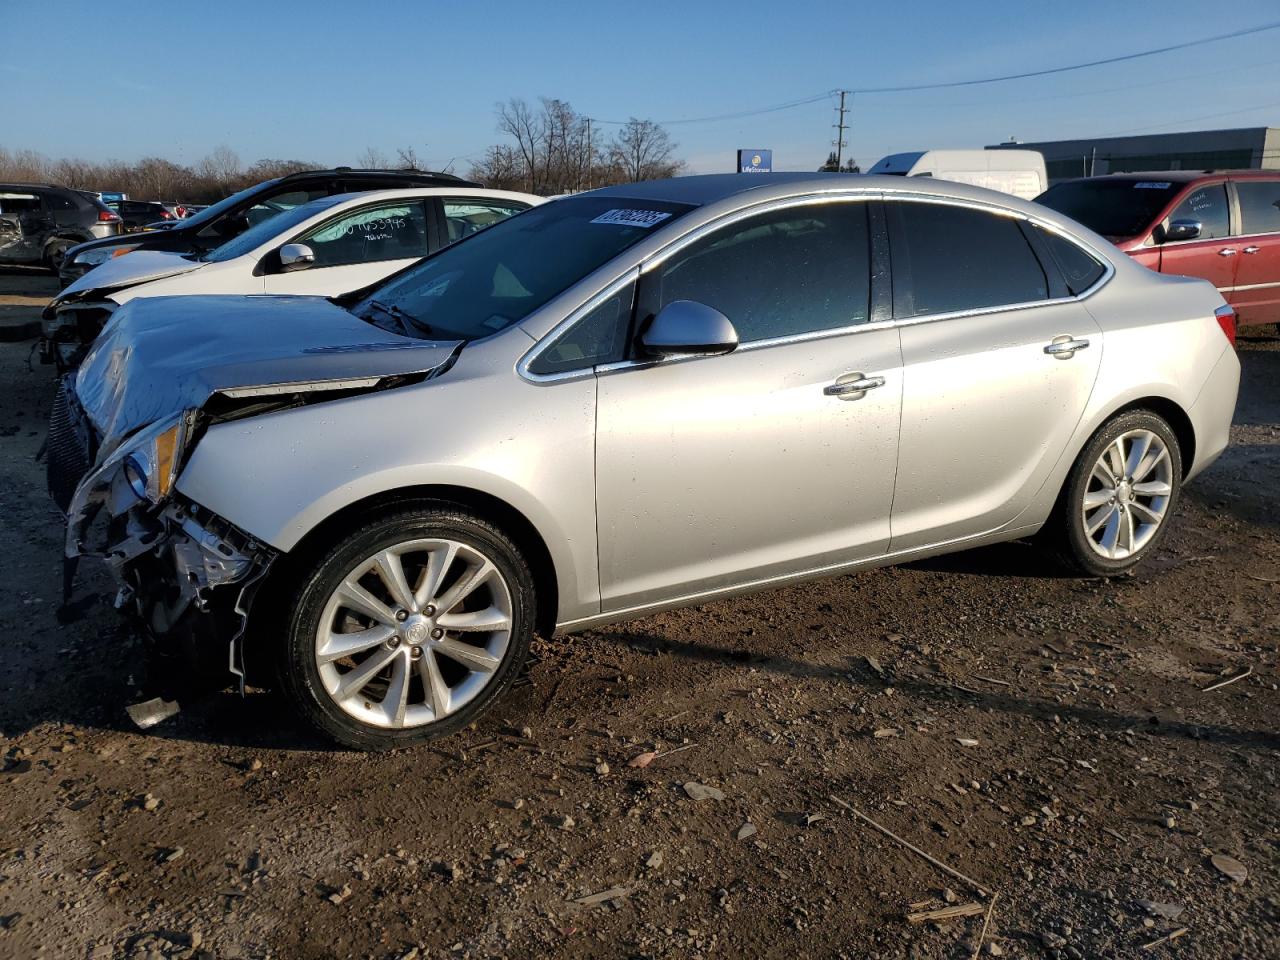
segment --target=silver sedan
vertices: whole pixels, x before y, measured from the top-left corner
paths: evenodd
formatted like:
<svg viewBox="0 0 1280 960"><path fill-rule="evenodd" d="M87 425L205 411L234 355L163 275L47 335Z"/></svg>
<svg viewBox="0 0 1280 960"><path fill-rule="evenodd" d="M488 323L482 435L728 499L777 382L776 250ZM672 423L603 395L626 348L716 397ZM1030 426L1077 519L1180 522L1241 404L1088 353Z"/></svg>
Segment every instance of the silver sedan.
<svg viewBox="0 0 1280 960"><path fill-rule="evenodd" d="M210 677L272 677L306 719L344 745L385 749L453 731L469 723L517 677L534 633L568 632L739 593L1033 535L1074 569L1096 577L1124 572L1160 546L1183 486L1225 449L1239 379L1231 311L1209 283L1151 273L1084 228L1047 209L975 188L929 180L829 175L727 175L626 185L559 200L521 214L409 268L377 288L344 298L192 297L137 300L120 309L55 404L49 449L51 491L67 514L68 584L79 556L104 556L122 579L122 597L160 641L203 653Z"/></svg>

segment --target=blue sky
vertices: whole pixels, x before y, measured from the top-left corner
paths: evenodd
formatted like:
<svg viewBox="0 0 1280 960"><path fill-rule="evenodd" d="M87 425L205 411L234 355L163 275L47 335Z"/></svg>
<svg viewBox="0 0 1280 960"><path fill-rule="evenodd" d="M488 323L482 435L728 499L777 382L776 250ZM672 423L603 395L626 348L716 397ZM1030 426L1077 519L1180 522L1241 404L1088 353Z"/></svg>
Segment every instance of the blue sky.
<svg viewBox="0 0 1280 960"><path fill-rule="evenodd" d="M247 162L266 156L353 164L365 147L413 147L437 169L452 160L458 172L496 140L494 104L511 96L563 98L584 114L603 119L649 118L664 121L770 106L836 88L967 79L1096 59L1221 33L1280 18L1276 0L1241 0L1226 7L1168 0L1161 4L1076 1L839 3L782 0L506 3L348 2L72 2L6 0L0 74L0 146L97 160L157 155L191 163L223 143ZM1014 135L1023 140L1280 124L1280 30L1156 57L1049 77L952 90L853 97L848 151L867 167L885 153L908 149L982 146ZM736 147L773 148L775 169L813 169L825 158L833 138L833 99L747 119L668 126L694 172L731 170Z"/></svg>

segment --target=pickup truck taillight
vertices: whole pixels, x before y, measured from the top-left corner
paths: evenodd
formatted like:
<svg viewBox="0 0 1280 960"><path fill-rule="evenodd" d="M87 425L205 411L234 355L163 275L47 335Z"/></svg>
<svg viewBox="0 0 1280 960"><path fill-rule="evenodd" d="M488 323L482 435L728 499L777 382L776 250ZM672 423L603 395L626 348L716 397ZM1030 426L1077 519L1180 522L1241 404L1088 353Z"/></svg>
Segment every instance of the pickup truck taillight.
<svg viewBox="0 0 1280 960"><path fill-rule="evenodd" d="M1237 314L1231 306L1225 304L1215 310L1215 317L1228 340L1231 345L1236 346Z"/></svg>
<svg viewBox="0 0 1280 960"><path fill-rule="evenodd" d="M115 213L109 210L103 210L98 212L98 222L115 222L120 220L120 217Z"/></svg>

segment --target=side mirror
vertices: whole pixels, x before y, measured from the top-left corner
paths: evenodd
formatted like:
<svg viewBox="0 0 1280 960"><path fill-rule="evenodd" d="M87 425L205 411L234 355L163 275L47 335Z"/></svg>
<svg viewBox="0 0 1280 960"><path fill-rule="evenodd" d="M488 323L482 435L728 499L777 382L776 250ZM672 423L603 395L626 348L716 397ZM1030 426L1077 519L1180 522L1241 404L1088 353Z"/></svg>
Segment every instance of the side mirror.
<svg viewBox="0 0 1280 960"><path fill-rule="evenodd" d="M307 269L315 263L315 254L308 245L296 243L288 243L279 248L280 272L292 272Z"/></svg>
<svg viewBox="0 0 1280 960"><path fill-rule="evenodd" d="M1178 219L1172 221L1164 231L1163 242L1193 240L1200 236L1202 228L1202 222L1188 219Z"/></svg>
<svg viewBox="0 0 1280 960"><path fill-rule="evenodd" d="M725 315L703 303L687 300L677 300L668 304L655 316L639 340L644 352L653 357L709 356L729 353L737 347L739 342L736 330Z"/></svg>

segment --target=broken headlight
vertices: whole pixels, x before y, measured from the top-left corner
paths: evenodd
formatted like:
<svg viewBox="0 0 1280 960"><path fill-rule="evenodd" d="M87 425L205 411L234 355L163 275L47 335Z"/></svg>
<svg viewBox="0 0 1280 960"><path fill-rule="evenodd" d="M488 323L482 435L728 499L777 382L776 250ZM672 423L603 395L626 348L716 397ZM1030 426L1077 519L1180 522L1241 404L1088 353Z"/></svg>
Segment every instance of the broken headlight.
<svg viewBox="0 0 1280 960"><path fill-rule="evenodd" d="M141 499L160 504L172 491L180 459L187 436L187 417L181 414L140 432L128 443L122 466L124 477L133 493Z"/></svg>
<svg viewBox="0 0 1280 960"><path fill-rule="evenodd" d="M136 249L139 244L127 245L107 246L89 249L76 255L73 260L73 264L83 266L97 266L115 257L123 255Z"/></svg>

